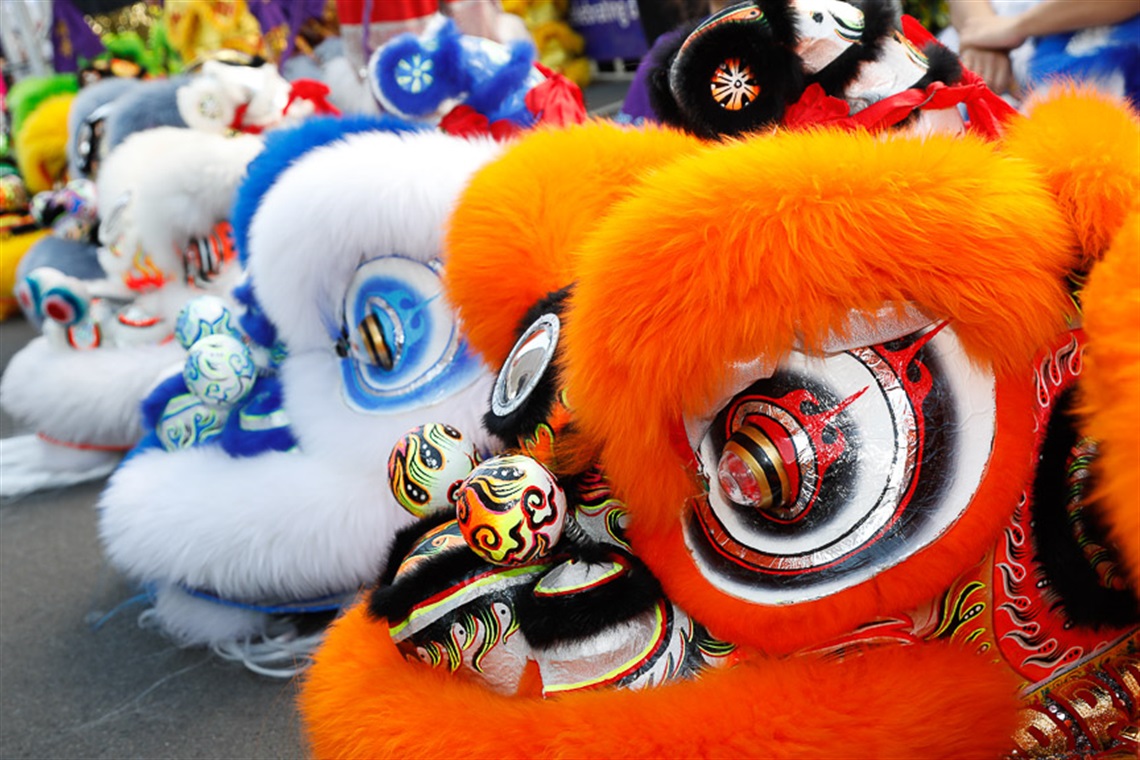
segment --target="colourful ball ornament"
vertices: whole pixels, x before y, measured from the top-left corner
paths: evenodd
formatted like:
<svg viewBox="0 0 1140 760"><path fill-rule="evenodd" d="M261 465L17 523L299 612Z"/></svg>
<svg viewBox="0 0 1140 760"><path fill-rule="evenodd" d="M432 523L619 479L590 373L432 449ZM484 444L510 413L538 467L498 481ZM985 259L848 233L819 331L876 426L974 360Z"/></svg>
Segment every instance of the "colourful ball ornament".
<svg viewBox="0 0 1140 760"><path fill-rule="evenodd" d="M183 374L188 390L209 406L227 408L235 405L247 396L252 389L256 378L256 368L249 350L243 343L228 335L210 335L194 343L190 350L183 369Z"/></svg>
<svg viewBox="0 0 1140 760"><path fill-rule="evenodd" d="M412 429L401 438L393 448L388 461L389 484L396 499L406 510L417 517L423 517L441 509L451 508L454 502L455 491L478 463L478 452L473 443L458 430L445 424L431 423Z"/></svg>
<svg viewBox="0 0 1140 760"><path fill-rule="evenodd" d="M553 474L537 461L526 456L514 455L493 458L479 465L460 486L456 494L457 519L460 529L472 550L485 560L494 564L516 566L539 560L548 555L561 538L567 518L567 500Z"/></svg>
<svg viewBox="0 0 1140 760"><path fill-rule="evenodd" d="M232 312L223 300L217 296L203 295L188 301L179 314L174 331L176 339L188 351L199 340L210 335L226 335L240 340L241 333L237 326L237 321Z"/></svg>

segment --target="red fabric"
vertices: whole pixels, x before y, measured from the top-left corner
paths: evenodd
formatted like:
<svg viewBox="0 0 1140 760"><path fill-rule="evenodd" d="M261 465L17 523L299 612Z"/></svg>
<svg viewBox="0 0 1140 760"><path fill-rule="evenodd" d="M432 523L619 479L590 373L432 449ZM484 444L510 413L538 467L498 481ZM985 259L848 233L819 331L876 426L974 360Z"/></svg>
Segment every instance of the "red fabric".
<svg viewBox="0 0 1140 760"><path fill-rule="evenodd" d="M396 22L425 17L437 12L439 4L437 0L372 0L370 11L370 22ZM363 23L366 0L336 0L338 18L341 24L358 25Z"/></svg>
<svg viewBox="0 0 1140 760"><path fill-rule="evenodd" d="M587 114L581 89L573 82L561 74L537 62L536 67L544 74L545 80L527 93L525 102L528 109L540 123L561 126L584 123Z"/></svg>
<svg viewBox="0 0 1140 760"><path fill-rule="evenodd" d="M586 122L586 111L583 96L579 87L564 76L536 62L536 67L545 75L544 81L527 92L525 101L528 111L533 114L537 123L558 126L566 126ZM447 133L463 137L489 135L500 141L516 136L521 132L521 127L506 119L490 123L486 117L468 105L459 105L444 116L439 125L440 129Z"/></svg>
<svg viewBox="0 0 1140 760"><path fill-rule="evenodd" d="M242 103L236 107L234 117L230 125L231 129L249 134L259 134L263 131L263 127L256 125L246 125L244 122L245 115L249 107L249 103Z"/></svg>
<svg viewBox="0 0 1140 760"><path fill-rule="evenodd" d="M890 128L903 121L916 110L941 110L965 104L969 118L968 129L990 139L997 139L1005 123L1016 114L1015 109L990 90L978 75L963 67L961 82L952 86L936 81L923 90L909 89L882 100L853 115L849 111L849 106L844 100L827 95L819 84L809 86L799 100L788 108L782 122L785 127L798 128L823 124L848 129L865 128L874 131ZM903 16L903 29L909 41L921 49L936 39L912 17Z"/></svg>
<svg viewBox="0 0 1140 760"><path fill-rule="evenodd" d="M296 100L307 100L313 104L315 114L340 116L341 112L327 100L331 89L325 84L316 80L304 79L298 79L293 82L288 100L283 110L285 113Z"/></svg>
<svg viewBox="0 0 1140 760"><path fill-rule="evenodd" d="M507 120L499 120L491 124L487 117L480 113L470 106L464 104L455 107L442 118L439 124L439 128L446 133L461 137L491 136L499 142L519 134L520 130L516 125Z"/></svg>

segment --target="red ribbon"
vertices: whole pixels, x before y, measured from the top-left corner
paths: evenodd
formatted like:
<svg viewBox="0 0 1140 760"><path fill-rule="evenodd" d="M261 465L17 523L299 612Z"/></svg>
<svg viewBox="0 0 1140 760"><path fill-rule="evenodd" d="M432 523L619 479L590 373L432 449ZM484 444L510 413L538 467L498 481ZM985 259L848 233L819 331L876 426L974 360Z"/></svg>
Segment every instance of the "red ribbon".
<svg viewBox="0 0 1140 760"><path fill-rule="evenodd" d="M809 86L799 100L788 108L782 121L783 126L793 128L822 125L851 129L885 130L907 119L915 110L944 110L964 103L968 116L968 129L989 139L998 139L1005 123L1016 115L1016 110L988 88L982 78L963 67L961 81L953 86L937 81L922 90L908 89L877 102L852 115L847 101L826 94L818 82ZM911 16L903 16L903 30L906 37L920 49L936 39Z"/></svg>
<svg viewBox="0 0 1140 760"><path fill-rule="evenodd" d="M286 113L295 101L302 100L312 103L314 107L314 114L340 116L342 112L329 102L327 98L331 89L324 83L309 79L299 79L292 82L288 99L281 113ZM230 125L230 129L248 134L261 134L265 128L258 125L245 124L244 119L249 107L249 103L242 103L236 107L234 118Z"/></svg>
<svg viewBox="0 0 1140 760"><path fill-rule="evenodd" d="M545 76L544 81L529 90L525 97L525 104L538 123L559 126L583 123L586 119L586 109L580 88L564 76L538 63L534 64ZM510 120L504 119L491 123L486 116L467 105L459 105L446 114L439 123L439 128L446 133L464 137L490 135L499 142L513 137L521 132L521 128Z"/></svg>
<svg viewBox="0 0 1140 760"><path fill-rule="evenodd" d="M313 104L315 115L325 115L340 116L341 112L327 100L330 90L329 86L317 80L305 79L299 79L292 82L290 94L283 111L287 113L289 108L296 100L306 100Z"/></svg>
<svg viewBox="0 0 1140 760"><path fill-rule="evenodd" d="M536 118L539 123L563 126L583 123L586 119L587 114L581 89L565 76L537 62L536 67L544 74L545 80L530 90L526 95L525 102L528 109Z"/></svg>

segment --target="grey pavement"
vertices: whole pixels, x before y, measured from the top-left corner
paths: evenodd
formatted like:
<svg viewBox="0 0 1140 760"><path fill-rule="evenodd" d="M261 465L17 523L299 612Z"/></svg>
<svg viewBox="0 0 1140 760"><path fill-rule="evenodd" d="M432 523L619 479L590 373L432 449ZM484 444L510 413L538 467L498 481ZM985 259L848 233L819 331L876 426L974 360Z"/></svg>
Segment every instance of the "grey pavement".
<svg viewBox="0 0 1140 760"><path fill-rule="evenodd" d="M155 631L140 628L136 619L145 606L136 602L106 617L118 605L137 596L138 590L104 562L97 539L95 503L103 481L0 501L0 758L213 758L303 758L303 741L293 703L294 684L265 678L199 650L181 650ZM21 319L0 324L0 364L6 368L8 359L36 333ZM22 432L6 415L0 421L0 433L5 437Z"/></svg>
<svg viewBox="0 0 1140 760"><path fill-rule="evenodd" d="M200 649L180 649L155 631L138 627L138 615L145 607L138 603L115 609L137 595L139 590L104 562L97 537L95 504L104 481L0 501L0 758L304 758L304 742L294 704L296 684L259 676ZM10 357L37 333L21 318L0 323L0 372ZM608 116L623 97L628 82L603 82L587 88L587 107ZM9 417L0 414L0 437L23 433Z"/></svg>

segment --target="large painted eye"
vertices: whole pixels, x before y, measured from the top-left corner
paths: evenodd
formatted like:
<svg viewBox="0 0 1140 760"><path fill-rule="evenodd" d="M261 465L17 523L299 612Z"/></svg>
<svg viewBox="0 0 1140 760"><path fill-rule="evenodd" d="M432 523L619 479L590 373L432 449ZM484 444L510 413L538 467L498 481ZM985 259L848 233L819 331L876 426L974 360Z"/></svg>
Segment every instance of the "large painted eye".
<svg viewBox="0 0 1140 760"><path fill-rule="evenodd" d="M696 499L685 526L685 540L701 573L720 590L753 603L784 604L820 598L857 584L908 558L937 539L964 513L985 473L995 433L995 382L991 372L969 361L950 327L924 329L897 340L822 357L794 353L771 374L741 391L718 413L696 450L709 489L706 497Z"/></svg>
<svg viewBox="0 0 1140 760"><path fill-rule="evenodd" d="M111 104L109 103L98 108L89 115L79 126L75 148L78 167L83 175L90 177L95 177L103 152L102 140L105 130L105 120L111 111Z"/></svg>
<svg viewBox="0 0 1140 760"><path fill-rule="evenodd" d="M527 401L552 361L559 340L560 320L556 314L548 313L542 315L528 328L515 345L497 376L491 401L492 411L495 415L502 417L512 413Z"/></svg>
<svg viewBox="0 0 1140 760"><path fill-rule="evenodd" d="M227 221L222 221L215 225L211 232L204 236L191 239L182 253L184 269L187 281L205 289L220 275L228 264L237 258L236 248L234 243L232 225Z"/></svg>
<svg viewBox="0 0 1140 760"><path fill-rule="evenodd" d="M126 234L126 212L132 199L132 191L126 191L116 199L110 207L100 226L99 233L100 242L114 254L119 257L134 252L121 250L120 240Z"/></svg>
<svg viewBox="0 0 1140 760"><path fill-rule="evenodd" d="M439 262L425 263L400 256L387 256L366 261L359 267L346 293L343 309L342 331L347 337L348 351L341 361L345 399L355 410L374 413L391 413L433 403L469 385L479 374L479 365L461 336L453 313L443 298Z"/></svg>
<svg viewBox="0 0 1140 760"><path fill-rule="evenodd" d="M795 9L799 38L796 45L796 52L803 61L805 74L815 75L823 71L861 41L866 27L866 22L863 12L849 3L832 0L798 0Z"/></svg>

